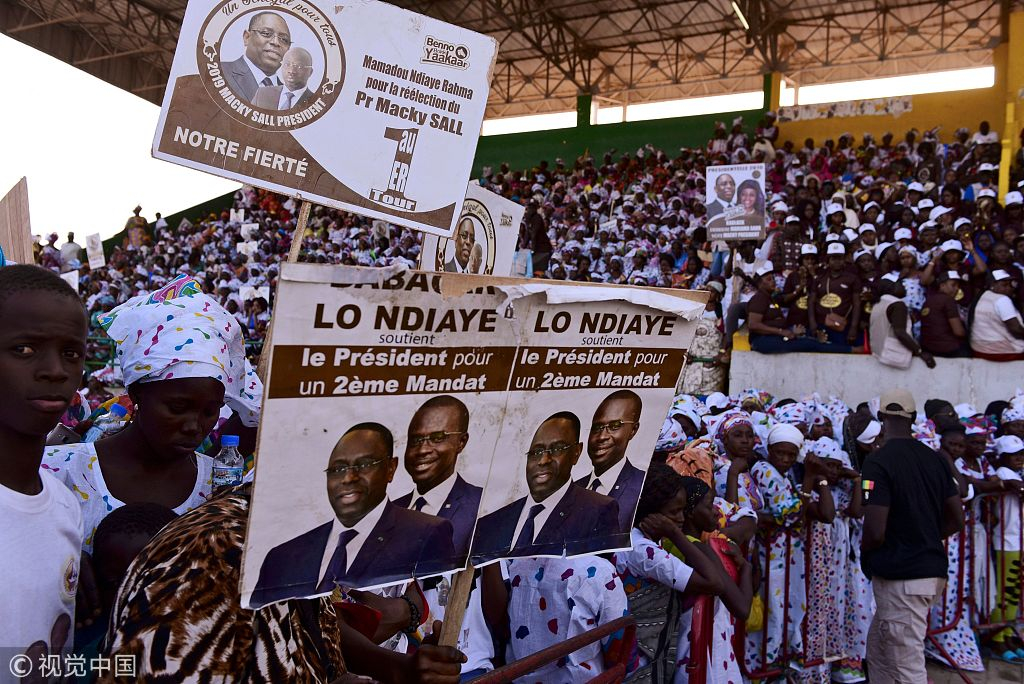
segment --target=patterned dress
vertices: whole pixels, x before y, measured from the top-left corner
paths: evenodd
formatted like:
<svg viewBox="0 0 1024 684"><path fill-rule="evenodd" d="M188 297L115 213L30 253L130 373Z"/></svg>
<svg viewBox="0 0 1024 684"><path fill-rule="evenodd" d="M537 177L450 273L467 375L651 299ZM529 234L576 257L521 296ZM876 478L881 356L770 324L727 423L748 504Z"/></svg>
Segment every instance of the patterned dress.
<svg viewBox="0 0 1024 684"><path fill-rule="evenodd" d="M968 503L968 523L963 532L953 535L946 540L948 565L947 581L942 600L932 607L928 629L937 633L924 644L927 657L949 666L956 665L967 671L981 672L985 670L972 627L971 600L975 602L978 611L988 611L993 604L992 600L984 596L985 581L991 569L991 563L984 558L988 545L984 526L980 521L980 500ZM996 473L983 456L975 467L971 467L961 458L954 462L958 472L975 479L986 479ZM961 552L965 553L963 566L961 569ZM955 612L960 605L959 615Z"/></svg>
<svg viewBox="0 0 1024 684"><path fill-rule="evenodd" d="M865 681L864 664L867 634L876 608L870 580L865 575L861 566L860 548L863 535L863 519L847 517L846 521L849 527L849 552L846 567L844 637L845 657L833 666L833 681L845 683L861 682Z"/></svg>
<svg viewBox="0 0 1024 684"><path fill-rule="evenodd" d="M94 442L45 447L41 467L51 472L79 498L82 508L84 531L83 551L91 553L95 531L100 523L109 513L125 504L110 493L99 464ZM212 491L212 458L196 452L197 479L193 490L185 500L173 509L179 516L192 510L207 501Z"/></svg>
<svg viewBox="0 0 1024 684"><path fill-rule="evenodd" d="M768 514L776 525L768 530L760 529L755 541L764 584L760 589L764 603L765 623L763 632L748 633L746 647L746 671L751 672L775 665L785 665L788 654L803 652L802 624L807 610L807 600L805 588L805 545L803 520L804 509L793 483L767 461L760 461L751 468L750 475L758 492L757 497L759 505L750 507ZM789 577L789 592L786 598L787 558Z"/></svg>
<svg viewBox="0 0 1024 684"><path fill-rule="evenodd" d="M508 568L510 587L508 612L511 620L511 659L517 660L577 636L628 613L626 595L614 567L607 560L594 556L580 556L573 558L523 558L510 561ZM517 680L521 684L573 684L587 682L604 671L604 651L613 640L614 635L584 647Z"/></svg>
<svg viewBox="0 0 1024 684"><path fill-rule="evenodd" d="M253 612L240 607L238 587L252 485L243 485L217 495L204 506L171 522L135 559L117 595L106 640L105 656L134 655L139 678L148 681L164 678L168 681L295 682L329 682L346 671L338 643L338 618L330 599L294 600L274 604ZM111 674L99 681L112 684L117 680Z"/></svg>

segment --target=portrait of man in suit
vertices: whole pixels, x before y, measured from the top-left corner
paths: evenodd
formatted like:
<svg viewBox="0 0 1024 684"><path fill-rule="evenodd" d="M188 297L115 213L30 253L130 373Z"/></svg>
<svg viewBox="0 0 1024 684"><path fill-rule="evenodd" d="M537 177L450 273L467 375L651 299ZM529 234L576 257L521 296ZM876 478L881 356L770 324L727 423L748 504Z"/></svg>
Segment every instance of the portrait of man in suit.
<svg viewBox="0 0 1024 684"><path fill-rule="evenodd" d="M257 90L252 103L257 107L274 110L285 110L303 107L312 102L316 96L306 87L313 72L312 56L305 48L293 47L284 56L281 67L282 85L260 86Z"/></svg>
<svg viewBox="0 0 1024 684"><path fill-rule="evenodd" d="M553 555L588 553L600 549L618 530L618 506L614 499L586 489L571 481L571 472L582 451L580 420L573 412L562 411L545 419L534 434L526 455L525 475L530 494L480 519L474 539L473 556L484 558Z"/></svg>
<svg viewBox="0 0 1024 684"><path fill-rule="evenodd" d="M243 32L244 53L238 59L220 64L221 72L232 92L240 98L252 104L259 86L281 86L283 81L276 75L292 42L289 28L283 17L276 12L262 11L254 14L249 21L248 29Z"/></svg>
<svg viewBox="0 0 1024 684"><path fill-rule="evenodd" d="M468 218L463 218L458 225L455 237L454 257L445 264L444 271L449 272L465 273L469 272L470 259L475 241L475 228L472 221Z"/></svg>
<svg viewBox="0 0 1024 684"><path fill-rule="evenodd" d="M464 403L452 396L444 395L428 399L413 415L408 428L408 438L403 465L415 484L413 491L394 500L395 505L443 518L451 523L453 530L453 542L456 555L461 558L467 556L483 489L466 481L456 472L457 460L469 441L469 412Z"/></svg>
<svg viewBox="0 0 1024 684"><path fill-rule="evenodd" d="M734 178L728 174L720 174L715 181L715 189L716 199L707 204L707 215L708 219L724 212L726 208L736 206L735 198L736 190L736 183Z"/></svg>
<svg viewBox="0 0 1024 684"><path fill-rule="evenodd" d="M452 526L447 520L400 507L387 500L386 493L398 465L393 453L393 436L387 428L377 423L360 423L347 430L332 450L325 470L327 495L336 517L273 548L264 559L251 600L255 607L285 599L327 593L337 586L360 588L453 569L455 557L452 541Z"/></svg>
<svg viewBox="0 0 1024 684"><path fill-rule="evenodd" d="M628 390L619 390L612 393L601 402L594 414L588 437L587 452L594 470L576 482L579 486L614 498L618 502L620 531L629 532L634 512L644 482L644 472L631 464L626 456L628 445L639 429L643 402L635 392Z"/></svg>

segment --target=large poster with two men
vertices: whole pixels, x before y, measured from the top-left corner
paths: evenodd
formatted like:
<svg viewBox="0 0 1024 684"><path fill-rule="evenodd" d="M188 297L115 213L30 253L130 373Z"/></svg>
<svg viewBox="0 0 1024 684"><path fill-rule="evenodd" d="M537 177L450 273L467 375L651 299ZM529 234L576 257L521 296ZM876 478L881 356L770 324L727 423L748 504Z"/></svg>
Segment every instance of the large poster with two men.
<svg viewBox="0 0 1024 684"><path fill-rule="evenodd" d="M703 304L695 293L598 286L546 286L526 281L411 271L396 272L309 264L284 264L281 274L241 587L243 604L254 607L289 598L325 594L337 587L370 588L510 557L593 553L629 547L629 532L643 480Z"/></svg>
<svg viewBox="0 0 1024 684"><path fill-rule="evenodd" d="M484 113L497 46L495 39L373 0L306 0L299 2L275 0L190 0L184 18L153 146L156 157L310 201L349 210L443 236L450 236L460 211Z"/></svg>

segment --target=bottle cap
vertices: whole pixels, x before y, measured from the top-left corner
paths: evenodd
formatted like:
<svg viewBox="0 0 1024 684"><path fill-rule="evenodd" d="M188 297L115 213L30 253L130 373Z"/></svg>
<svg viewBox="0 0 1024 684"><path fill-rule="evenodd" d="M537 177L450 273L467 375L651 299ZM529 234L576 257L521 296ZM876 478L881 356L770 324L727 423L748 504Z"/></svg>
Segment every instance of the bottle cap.
<svg viewBox="0 0 1024 684"><path fill-rule="evenodd" d="M239 436L233 435L221 435L221 447L239 447Z"/></svg>
<svg viewBox="0 0 1024 684"><path fill-rule="evenodd" d="M119 403L115 403L109 408L109 413L116 417L120 418L127 415L127 410L124 406Z"/></svg>

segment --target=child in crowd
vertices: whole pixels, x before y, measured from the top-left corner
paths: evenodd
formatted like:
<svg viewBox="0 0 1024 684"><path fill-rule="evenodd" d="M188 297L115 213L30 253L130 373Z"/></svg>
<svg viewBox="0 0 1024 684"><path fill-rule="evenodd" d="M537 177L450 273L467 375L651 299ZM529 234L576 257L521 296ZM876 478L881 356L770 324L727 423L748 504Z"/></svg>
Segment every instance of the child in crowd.
<svg viewBox="0 0 1024 684"><path fill-rule="evenodd" d="M721 565L722 592L720 598L713 595L698 596L681 616L681 636L676 657L679 665L675 677L675 682L712 683L740 682L741 678L740 668L733 644L735 621L745 622L749 616L753 595L753 578L751 566L740 549L726 537L718 532L719 517L714 505L714 492L705 481L692 477L683 477L687 497L683 527L688 539L704 551L711 552ZM706 543L700 540L706 536Z"/></svg>
<svg viewBox="0 0 1024 684"><path fill-rule="evenodd" d="M1017 619L1020 602L1021 520L1022 504L1021 487L1022 477L1021 472L1024 467L1024 442L1019 437L1008 435L995 439L995 448L999 463L996 475L1009 491L999 498L999 520L994 527L992 538L995 560L997 594L997 604L991 615L991 623L1011 622ZM1001 659L1013 662L1024 661L1024 645L1012 624L997 631L991 639L994 654Z"/></svg>
<svg viewBox="0 0 1024 684"><path fill-rule="evenodd" d="M614 553L613 559L627 596L630 614L637 620L637 653L633 663L635 673L631 680L643 682L670 682L676 678L678 666L677 651L688 648L688 634L681 630L679 620L686 602L701 594L720 595L724 587L720 568L686 536L682 529L687 505L687 494L684 479L668 466L657 464L650 468L637 506L636 525L631 532L632 550ZM672 542L685 561L670 553L661 542L665 539Z"/></svg>
<svg viewBox="0 0 1024 684"><path fill-rule="evenodd" d="M0 545L4 550L0 565L0 577L4 577L4 590L0 596L0 646L8 661L22 652L30 658L33 672L44 656L65 654L72 645L82 537L82 515L74 495L48 471L39 469L47 436L67 409L82 380L88 323L77 293L57 275L36 266L13 265L0 268L0 373L4 387L0 410L0 518ZM16 681L6 662L0 672L0 682Z"/></svg>

